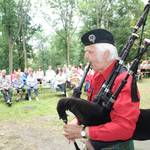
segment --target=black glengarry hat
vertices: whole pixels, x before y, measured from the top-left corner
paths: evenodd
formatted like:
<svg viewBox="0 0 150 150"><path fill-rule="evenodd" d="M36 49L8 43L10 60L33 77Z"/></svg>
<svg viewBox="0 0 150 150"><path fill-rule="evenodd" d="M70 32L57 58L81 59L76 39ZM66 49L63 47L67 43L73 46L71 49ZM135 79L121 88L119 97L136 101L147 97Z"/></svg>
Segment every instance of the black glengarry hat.
<svg viewBox="0 0 150 150"><path fill-rule="evenodd" d="M112 33L111 33L108 31L104 29L95 29L93 30L92 30L84 34L81 38L82 43L86 46L98 43L108 43L114 45L115 45L115 43Z"/></svg>

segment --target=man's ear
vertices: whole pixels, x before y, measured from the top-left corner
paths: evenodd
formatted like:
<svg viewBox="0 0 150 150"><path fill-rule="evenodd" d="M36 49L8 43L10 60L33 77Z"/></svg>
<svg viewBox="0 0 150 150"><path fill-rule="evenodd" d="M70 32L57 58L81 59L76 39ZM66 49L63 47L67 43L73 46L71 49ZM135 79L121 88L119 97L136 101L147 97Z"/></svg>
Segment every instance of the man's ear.
<svg viewBox="0 0 150 150"><path fill-rule="evenodd" d="M110 51L109 50L105 50L104 54L103 57L104 55L104 60L107 60L108 61L110 55Z"/></svg>

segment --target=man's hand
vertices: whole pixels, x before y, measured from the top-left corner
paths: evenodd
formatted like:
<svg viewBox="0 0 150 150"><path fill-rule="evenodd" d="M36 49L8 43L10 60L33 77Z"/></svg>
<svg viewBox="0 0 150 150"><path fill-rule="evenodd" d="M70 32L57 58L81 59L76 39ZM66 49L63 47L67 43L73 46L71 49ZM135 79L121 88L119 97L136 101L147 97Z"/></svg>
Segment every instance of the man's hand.
<svg viewBox="0 0 150 150"><path fill-rule="evenodd" d="M82 138L81 134L80 134L82 130L82 126L77 125L73 124L65 124L64 127L64 131L63 135L69 140L74 141L76 139Z"/></svg>
<svg viewBox="0 0 150 150"><path fill-rule="evenodd" d="M67 124L78 125L78 121L77 118L75 118L72 120Z"/></svg>

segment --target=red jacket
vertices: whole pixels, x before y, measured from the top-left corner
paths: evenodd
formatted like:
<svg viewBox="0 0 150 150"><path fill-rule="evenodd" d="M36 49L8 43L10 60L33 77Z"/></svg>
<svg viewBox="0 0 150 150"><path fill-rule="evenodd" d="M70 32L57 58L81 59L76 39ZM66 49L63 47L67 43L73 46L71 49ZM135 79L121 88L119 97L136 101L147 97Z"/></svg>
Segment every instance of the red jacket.
<svg viewBox="0 0 150 150"><path fill-rule="evenodd" d="M131 96L131 88L132 76L130 76L126 84L123 88L113 106L113 108L111 112L110 111L111 122L109 122L105 124L97 126L93 126L89 127L89 135L92 140L106 141L125 140L129 139L132 135L136 126L136 123L138 119L140 111L139 108L139 101L137 102L133 102ZM114 65L114 63L112 63L108 68L101 73L95 72L95 73L91 81L90 87L90 91L91 91L88 96L88 99L91 101L97 93L105 80L107 79ZM114 83L112 90L112 92L116 89L122 80L126 76L127 72L121 72L117 77Z"/></svg>

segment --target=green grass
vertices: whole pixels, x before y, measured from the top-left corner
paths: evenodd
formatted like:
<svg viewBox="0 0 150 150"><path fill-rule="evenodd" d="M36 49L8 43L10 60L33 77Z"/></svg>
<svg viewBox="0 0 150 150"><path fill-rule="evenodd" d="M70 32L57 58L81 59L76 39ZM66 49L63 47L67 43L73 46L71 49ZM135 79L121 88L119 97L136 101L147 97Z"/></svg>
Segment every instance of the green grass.
<svg viewBox="0 0 150 150"><path fill-rule="evenodd" d="M53 119L53 124L59 124L63 123L58 119L58 116L56 111L56 107L58 100L62 97L59 97L59 93L53 92L52 92L48 89L43 89L39 91L39 97L40 101L33 100L30 102L31 101L27 101L15 102L15 97L13 97L13 103L12 107L8 107L3 101L2 96L0 99L0 121L24 121L31 120L36 117L45 116L51 116L52 121ZM142 79L139 83L138 81L138 86L140 90L141 100L141 108L150 108L150 79Z"/></svg>
<svg viewBox="0 0 150 150"><path fill-rule="evenodd" d="M138 82L138 85L140 93L141 98L140 103L140 107L143 108L150 108L150 78L146 78L142 79L142 80Z"/></svg>
<svg viewBox="0 0 150 150"><path fill-rule="evenodd" d="M57 115L56 110L56 106L57 102L59 99L60 98L57 93L53 92L49 92L51 91L48 89L41 89L43 90L39 92L39 101L34 100L34 99L31 101L25 101L15 102L15 95L13 98L13 102L12 107L9 107L4 103L2 98L1 97L0 108L0 120L28 120L34 117L39 116L53 115L55 116Z"/></svg>

